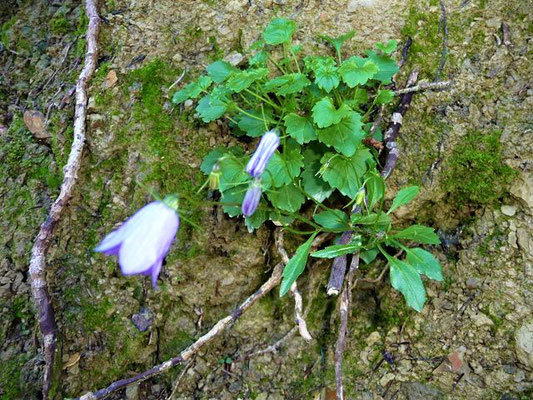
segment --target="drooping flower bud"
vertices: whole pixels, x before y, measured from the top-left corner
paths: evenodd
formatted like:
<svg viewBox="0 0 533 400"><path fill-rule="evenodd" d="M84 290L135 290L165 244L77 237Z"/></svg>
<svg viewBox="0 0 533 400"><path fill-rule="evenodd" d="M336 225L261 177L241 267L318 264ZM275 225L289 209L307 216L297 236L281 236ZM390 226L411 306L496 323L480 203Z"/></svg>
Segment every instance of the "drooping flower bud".
<svg viewBox="0 0 533 400"><path fill-rule="evenodd" d="M217 190L219 186L220 183L221 173L218 163L217 163L213 166L212 170L209 175L209 189L212 190Z"/></svg>
<svg viewBox="0 0 533 400"><path fill-rule="evenodd" d="M359 205L363 204L363 203L365 199L365 190L364 188L360 188L356 194L355 199L355 205L359 206Z"/></svg>
<svg viewBox="0 0 533 400"><path fill-rule="evenodd" d="M272 130L265 133L261 139L259 144L250 160L247 165L246 170L251 176L255 178L260 176L264 171L268 162L278 147L280 143L280 139L278 135L275 131Z"/></svg>
<svg viewBox="0 0 533 400"><path fill-rule="evenodd" d="M255 179L250 185L245 195L242 205L242 212L245 217L249 217L254 214L256 210L261 198L262 192L260 185L260 179Z"/></svg>

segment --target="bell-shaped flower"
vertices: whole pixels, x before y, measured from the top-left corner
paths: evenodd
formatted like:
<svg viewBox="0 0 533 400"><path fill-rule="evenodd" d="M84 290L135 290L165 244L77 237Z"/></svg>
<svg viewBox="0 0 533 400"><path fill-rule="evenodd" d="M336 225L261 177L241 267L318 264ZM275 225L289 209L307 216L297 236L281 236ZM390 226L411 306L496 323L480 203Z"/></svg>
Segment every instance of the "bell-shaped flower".
<svg viewBox="0 0 533 400"><path fill-rule="evenodd" d="M265 133L262 137L259 144L251 158L246 166L246 170L251 176L255 178L260 176L264 171L268 162L278 147L280 143L280 139L278 135L275 131L272 130Z"/></svg>
<svg viewBox="0 0 533 400"><path fill-rule="evenodd" d="M245 195L242 205L242 212L245 217L249 217L254 214L256 210L261 198L262 192L260 185L260 179L255 179L250 185Z"/></svg>
<svg viewBox="0 0 533 400"><path fill-rule="evenodd" d="M100 242L95 251L110 255L117 255L121 270L124 275L131 275L135 274L150 275L154 289L157 285L157 279L161 270L163 260L169 250L178 229L180 221L177 211L177 196L168 196L162 201L157 201L149 203L139 210L118 228L110 233Z"/></svg>

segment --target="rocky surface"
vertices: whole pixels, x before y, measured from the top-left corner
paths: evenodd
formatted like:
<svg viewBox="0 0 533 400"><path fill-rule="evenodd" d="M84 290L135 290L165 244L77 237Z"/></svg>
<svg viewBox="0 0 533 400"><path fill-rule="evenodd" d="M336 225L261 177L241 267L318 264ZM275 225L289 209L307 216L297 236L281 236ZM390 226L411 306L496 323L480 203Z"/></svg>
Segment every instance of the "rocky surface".
<svg viewBox="0 0 533 400"><path fill-rule="evenodd" d="M177 191L191 196L204 179L197 169L208 148L235 141L223 126L196 122L187 103L183 109L171 108L169 87L186 71L179 88L219 56L237 65L243 62L244 51L274 15L293 17L300 27L296 35L307 51L328 51L316 36L323 33L333 36L355 29L357 33L349 48L356 53L381 40L414 38L410 57L397 80L400 87L411 67L421 68L421 79L433 80L441 59L443 31L439 29L441 9L438 1L355 0L345 1L177 1L109 0L100 3L103 24L99 69L91 86L88 121L89 132L80 185L61 224L48 257L50 289L57 312L60 335L55 398L77 396L143 370L178 353L261 284L276 261L271 232L263 228L250 236L243 224L207 207L189 217L204 230L184 223L162 274L160 290L155 292L141 278L120 276L115 262L90 251L102 236L150 199L146 188L163 193ZM530 2L479 1L447 1L447 59L441 78L454 80L452 90L417 94L401 133L402 158L390 181L392 197L396 188L416 182L424 187L414 206L394 213L399 221L416 220L437 227L444 245L434 249L443 265L445 282L428 286L429 302L420 314L409 310L387 281L356 286L344 367L348 399L527 399L533 394L533 246L532 115ZM80 2L34 0L0 5L0 150L2 189L2 243L0 255L0 398L38 398L42 367L26 272L32 240L57 192L70 142L72 114L68 94L76 77L83 52L84 19ZM278 352L251 357L247 356L283 337L294 325L292 300L272 294L251 309L234 326L187 365L173 398L334 399L333 351L337 325L336 300L324 297L328 263L311 264L300 283L313 341L310 345L295 335ZM182 370L178 369L118 393L115 398L140 399L168 398ZM483 162L482 167L461 164L469 139L495 137L499 146L468 148L468 154ZM24 123L24 111L46 118L46 137L33 136ZM476 174L491 182L494 195L481 198ZM502 21L510 25L510 44L503 43ZM382 266L361 273L376 277ZM298 239L288 237L289 248L295 248ZM505 164L515 171L508 179ZM449 176L464 178L450 183Z"/></svg>

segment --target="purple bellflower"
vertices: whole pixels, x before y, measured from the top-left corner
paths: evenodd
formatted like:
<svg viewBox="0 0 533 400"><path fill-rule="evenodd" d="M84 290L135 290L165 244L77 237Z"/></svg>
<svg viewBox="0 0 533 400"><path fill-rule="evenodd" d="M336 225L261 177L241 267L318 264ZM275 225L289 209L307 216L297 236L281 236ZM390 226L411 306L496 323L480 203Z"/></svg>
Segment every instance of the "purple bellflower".
<svg viewBox="0 0 533 400"><path fill-rule="evenodd" d="M273 130L272 130L265 133L262 137L259 144L250 160L249 161L246 167L246 171L254 178L261 176L265 169L268 162L278 147L280 143L280 139L277 133Z"/></svg>
<svg viewBox="0 0 533 400"><path fill-rule="evenodd" d="M149 203L139 210L118 228L107 235L94 250L109 255L117 255L121 270L124 275L131 275L135 274L150 275L153 287L157 288L157 279L162 267L163 260L170 248L179 227L180 220L177 211L178 200L176 196L168 196L163 200Z"/></svg>
<svg viewBox="0 0 533 400"><path fill-rule="evenodd" d="M250 185L245 195L242 205L242 212L245 217L249 217L254 214L256 210L261 198L262 192L260 185L260 179L255 179Z"/></svg>

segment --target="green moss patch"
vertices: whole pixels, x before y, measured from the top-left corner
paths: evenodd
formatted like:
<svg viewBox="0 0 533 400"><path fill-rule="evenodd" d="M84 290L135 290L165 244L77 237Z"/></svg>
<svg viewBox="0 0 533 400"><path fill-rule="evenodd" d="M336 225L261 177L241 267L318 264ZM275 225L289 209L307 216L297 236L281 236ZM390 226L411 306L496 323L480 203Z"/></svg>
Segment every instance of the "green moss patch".
<svg viewBox="0 0 533 400"><path fill-rule="evenodd" d="M490 204L505 194L516 173L513 169L506 165L502 161L500 138L501 132L496 131L489 135L473 131L467 134L455 148L447 164L447 168L444 173L444 187L450 194L449 200L462 205L467 204L477 206Z"/></svg>

